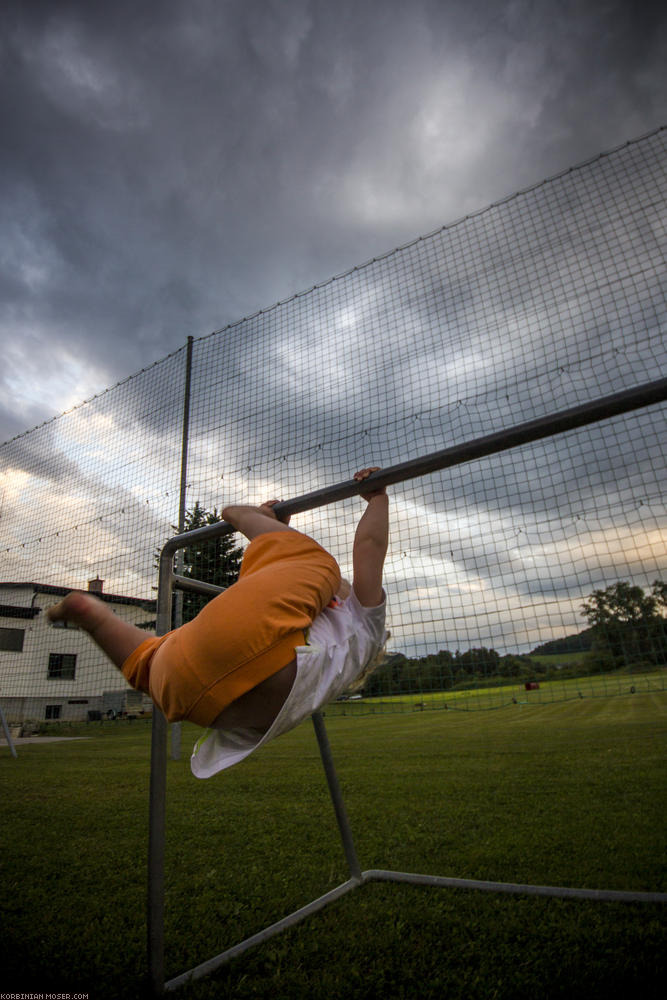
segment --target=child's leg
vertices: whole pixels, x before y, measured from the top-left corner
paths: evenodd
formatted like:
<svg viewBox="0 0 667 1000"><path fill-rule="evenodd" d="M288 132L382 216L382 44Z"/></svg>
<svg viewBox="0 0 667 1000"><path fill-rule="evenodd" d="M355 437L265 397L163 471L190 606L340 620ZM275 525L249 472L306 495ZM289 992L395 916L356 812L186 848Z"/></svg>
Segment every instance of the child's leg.
<svg viewBox="0 0 667 1000"><path fill-rule="evenodd" d="M124 621L114 614L106 604L87 593L73 591L60 602L47 610L46 615L52 621L68 621L82 628L89 633L98 646L103 650L116 666L120 668L133 651L150 637L150 633Z"/></svg>

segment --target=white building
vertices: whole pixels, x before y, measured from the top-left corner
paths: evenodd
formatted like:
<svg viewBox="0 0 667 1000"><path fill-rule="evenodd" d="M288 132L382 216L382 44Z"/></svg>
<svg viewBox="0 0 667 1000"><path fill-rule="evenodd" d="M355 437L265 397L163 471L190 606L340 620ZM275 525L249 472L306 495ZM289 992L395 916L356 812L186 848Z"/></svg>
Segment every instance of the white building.
<svg viewBox="0 0 667 1000"><path fill-rule="evenodd" d="M44 612L72 589L36 583L0 583L0 704L9 723L50 720L79 721L125 713L135 715L151 711L152 704L149 698L129 686L120 672L106 657L85 632L64 623L50 623ZM115 614L152 634L155 627L155 601L103 593L103 580L89 581L88 590L112 606Z"/></svg>

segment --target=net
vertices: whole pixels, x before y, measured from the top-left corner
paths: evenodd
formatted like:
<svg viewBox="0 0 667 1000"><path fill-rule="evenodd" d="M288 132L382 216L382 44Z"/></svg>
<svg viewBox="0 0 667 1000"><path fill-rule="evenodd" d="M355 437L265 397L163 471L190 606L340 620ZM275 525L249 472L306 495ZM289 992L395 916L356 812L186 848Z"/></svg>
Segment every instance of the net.
<svg viewBox="0 0 667 1000"><path fill-rule="evenodd" d="M192 343L187 461L183 482L188 510L214 511L229 503L293 497L349 478L360 466L394 464L640 384L665 374L667 180L665 172L666 131L661 129ZM622 642L611 643L608 621L592 636L581 606L594 593L625 582L649 596L653 582L665 580L665 405L658 405L392 487L392 529L386 570L391 656L362 694L331 706L332 712L478 708L664 688L664 606L657 600L652 618L631 622ZM123 616L149 631L155 618L155 554L178 525L187 353L185 347L109 391L0 447L0 703L12 721L84 719L149 712L82 633L49 626L43 610L69 588L95 588ZM294 523L332 551L350 576L352 538L364 502L354 499L300 515Z"/></svg>

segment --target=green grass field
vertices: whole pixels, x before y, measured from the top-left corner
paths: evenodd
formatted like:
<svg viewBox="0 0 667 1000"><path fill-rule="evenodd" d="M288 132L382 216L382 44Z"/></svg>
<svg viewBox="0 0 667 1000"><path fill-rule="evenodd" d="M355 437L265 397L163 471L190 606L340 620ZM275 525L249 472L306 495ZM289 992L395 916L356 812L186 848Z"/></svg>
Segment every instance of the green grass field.
<svg viewBox="0 0 667 1000"><path fill-rule="evenodd" d="M487 711L516 705L520 707L545 705L578 699L595 698L607 698L611 696L661 692L667 690L667 671L657 670L638 674L620 672L613 674L588 675L578 678L556 678L539 680L539 689L526 691L524 682L506 683L499 686L491 682L487 685L468 689L394 695L339 702L328 707L329 714L346 716L436 710L469 711Z"/></svg>
<svg viewBox="0 0 667 1000"><path fill-rule="evenodd" d="M660 692L542 704L510 705L493 712L419 712L356 718L327 716L327 726L363 869L384 868L469 878L605 889L667 891L665 844L667 694ZM663 996L667 906L579 902L394 885L368 885L202 981L174 995L186 998L494 998ZM2 990L88 993L92 999L142 997L145 986L145 876L150 726L136 723L81 727L88 740L19 747L17 761L0 748L2 872ZM167 977L176 976L346 880L347 874L311 723L305 724L237 767L204 783L190 776L188 755L198 731L184 726L182 761L168 762Z"/></svg>

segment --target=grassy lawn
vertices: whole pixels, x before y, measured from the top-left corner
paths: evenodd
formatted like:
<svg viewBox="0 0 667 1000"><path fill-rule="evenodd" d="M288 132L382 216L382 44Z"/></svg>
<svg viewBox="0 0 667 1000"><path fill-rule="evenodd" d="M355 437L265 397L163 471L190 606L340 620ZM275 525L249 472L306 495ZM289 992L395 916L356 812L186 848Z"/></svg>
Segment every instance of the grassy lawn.
<svg viewBox="0 0 667 1000"><path fill-rule="evenodd" d="M577 678L563 678L539 679L539 689L526 691L524 681L508 682L498 686L491 682L486 686L458 690L392 695L339 702L330 707L328 714L350 716L399 712L413 712L422 710L483 711L505 708L511 705L526 706L546 705L569 700L591 698L607 698L611 696L661 692L667 690L667 672L662 669L637 674L620 672L611 674L589 675Z"/></svg>
<svg viewBox="0 0 667 1000"><path fill-rule="evenodd" d="M362 866L469 878L593 888L666 891L664 758L667 745L667 694L657 693L508 707L489 713L427 712L359 718L327 716L327 726ZM186 998L435 998L663 996L667 907L537 899L395 885L369 885L202 981L174 995ZM92 999L142 997L145 978L145 872L150 729L145 723L82 727L89 740L19 747L17 761L0 749L3 953L1 990L87 992ZM197 730L184 726L182 761L168 763L167 977L179 974L346 880L347 874L313 732L309 722L228 772L203 783L190 776L188 757Z"/></svg>

